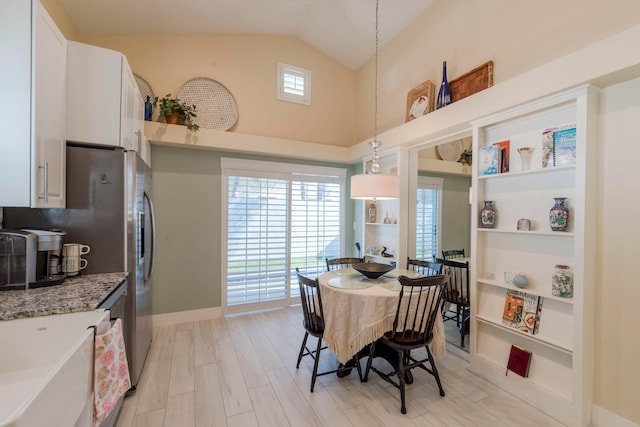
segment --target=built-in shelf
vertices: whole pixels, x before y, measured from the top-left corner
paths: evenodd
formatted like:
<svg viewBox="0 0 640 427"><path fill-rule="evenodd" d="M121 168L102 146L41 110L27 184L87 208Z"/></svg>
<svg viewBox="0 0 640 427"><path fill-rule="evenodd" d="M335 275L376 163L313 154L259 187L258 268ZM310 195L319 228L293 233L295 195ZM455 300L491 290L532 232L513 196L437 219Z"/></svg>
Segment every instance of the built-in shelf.
<svg viewBox="0 0 640 427"><path fill-rule="evenodd" d="M397 223L365 223L366 225L377 226L397 226Z"/></svg>
<svg viewBox="0 0 640 427"><path fill-rule="evenodd" d="M560 166L548 168L542 168L517 171L496 174L482 175L478 176L477 179L482 180L487 179L506 178L511 177L526 176L536 174L549 173L560 172L575 169L575 165L563 165L565 166Z"/></svg>
<svg viewBox="0 0 640 427"><path fill-rule="evenodd" d="M476 319L481 322L496 327L513 334L526 337L526 338L537 342L547 347L552 348L561 352L568 355L572 355L572 349L569 347L560 343L549 340L539 334L530 334L522 332L517 329L504 325L499 321L494 320L481 315L476 315Z"/></svg>
<svg viewBox="0 0 640 427"><path fill-rule="evenodd" d="M568 298L558 297L553 295L549 292L541 292L537 289L521 288L502 282L494 280L482 279L478 279L477 282L486 285L501 288L515 290L536 295L543 297L547 299L555 300L563 303L573 305L573 298Z"/></svg>
<svg viewBox="0 0 640 427"><path fill-rule="evenodd" d="M564 237L574 237L574 232L564 232L548 231L528 230L530 231L511 229L499 229L479 228L478 230L479 232L498 233L509 233L527 235L553 236Z"/></svg>

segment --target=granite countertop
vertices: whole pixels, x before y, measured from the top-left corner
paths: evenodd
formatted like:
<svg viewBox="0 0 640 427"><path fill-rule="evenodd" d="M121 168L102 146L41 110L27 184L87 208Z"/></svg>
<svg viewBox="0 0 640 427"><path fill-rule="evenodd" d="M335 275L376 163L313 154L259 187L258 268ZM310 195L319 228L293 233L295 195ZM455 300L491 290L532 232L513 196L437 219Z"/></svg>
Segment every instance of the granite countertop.
<svg viewBox="0 0 640 427"><path fill-rule="evenodd" d="M53 286L24 290L0 291L0 320L12 320L22 318L95 310L128 276L127 272L90 274L67 278L62 284Z"/></svg>

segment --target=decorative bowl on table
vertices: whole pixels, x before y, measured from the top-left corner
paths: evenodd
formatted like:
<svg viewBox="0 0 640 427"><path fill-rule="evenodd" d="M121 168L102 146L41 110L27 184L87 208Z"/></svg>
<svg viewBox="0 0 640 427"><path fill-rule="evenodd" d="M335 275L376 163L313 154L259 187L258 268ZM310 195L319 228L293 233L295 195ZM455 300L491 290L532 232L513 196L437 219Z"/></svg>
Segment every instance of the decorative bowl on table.
<svg viewBox="0 0 640 427"><path fill-rule="evenodd" d="M367 277L367 278L374 279L378 278L386 273L392 271L395 267L389 264L377 263L368 262L366 263L357 263L352 266L356 270Z"/></svg>

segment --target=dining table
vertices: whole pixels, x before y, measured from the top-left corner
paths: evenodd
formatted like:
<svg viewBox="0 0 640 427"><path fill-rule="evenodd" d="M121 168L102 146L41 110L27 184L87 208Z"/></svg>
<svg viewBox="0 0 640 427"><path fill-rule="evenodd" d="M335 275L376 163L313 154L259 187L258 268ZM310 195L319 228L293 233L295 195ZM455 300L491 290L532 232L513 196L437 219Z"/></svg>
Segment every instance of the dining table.
<svg viewBox="0 0 640 427"><path fill-rule="evenodd" d="M318 276L321 291L324 320L324 331L323 338L328 348L332 350L339 362L345 364L352 363L354 356L361 357L368 355L368 346L393 328L393 324L398 304L401 287L398 277L402 275L412 278L421 276L414 271L396 268L376 279L371 279L352 268L343 268L323 273ZM429 345L432 354L440 360L445 354L446 348L442 316L438 315L434 324L432 341ZM397 363L397 354L380 354L392 364Z"/></svg>

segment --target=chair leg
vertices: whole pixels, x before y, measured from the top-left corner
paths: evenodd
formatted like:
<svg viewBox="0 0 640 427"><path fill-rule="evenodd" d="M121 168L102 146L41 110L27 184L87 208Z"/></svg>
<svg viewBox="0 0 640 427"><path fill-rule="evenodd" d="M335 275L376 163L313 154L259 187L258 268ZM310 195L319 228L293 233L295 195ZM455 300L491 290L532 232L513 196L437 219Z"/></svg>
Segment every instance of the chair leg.
<svg viewBox="0 0 640 427"><path fill-rule="evenodd" d="M313 370L312 374L312 378L310 392L314 392L314 386L316 381L319 362L320 360L320 354L322 347L322 338L318 338L318 342L317 347L315 354L315 358Z"/></svg>
<svg viewBox="0 0 640 427"><path fill-rule="evenodd" d="M399 359L399 364L397 370L401 399L401 413L406 415L405 394L405 365L407 356L404 351L398 351Z"/></svg>
<svg viewBox="0 0 640 427"><path fill-rule="evenodd" d="M438 371L432 354L428 346L424 347L426 348L427 354L431 368L432 373L436 380L439 390L440 396L444 397L445 396L445 392L442 386Z"/></svg>
<svg viewBox="0 0 640 427"><path fill-rule="evenodd" d="M303 340L299 354L296 367L298 369L305 349L307 340L309 335L308 332L305 331L304 339Z"/></svg>

